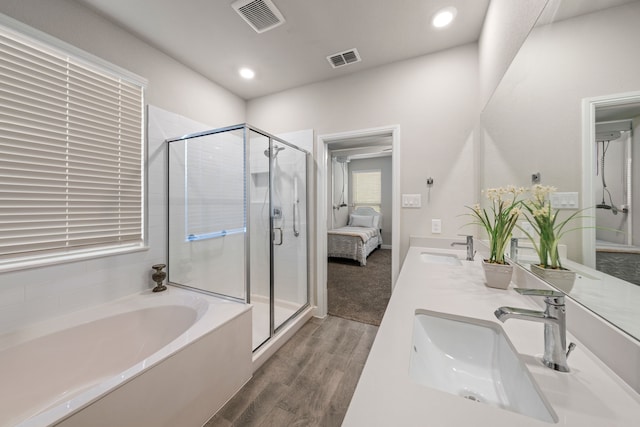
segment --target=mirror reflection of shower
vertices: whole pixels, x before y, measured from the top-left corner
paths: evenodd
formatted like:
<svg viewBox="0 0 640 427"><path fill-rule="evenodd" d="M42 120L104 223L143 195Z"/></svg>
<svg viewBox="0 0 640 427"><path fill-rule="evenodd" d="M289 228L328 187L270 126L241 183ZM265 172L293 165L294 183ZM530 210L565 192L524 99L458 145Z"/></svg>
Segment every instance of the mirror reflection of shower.
<svg viewBox="0 0 640 427"><path fill-rule="evenodd" d="M595 142L596 161L595 170L596 229L597 246L601 247L612 244L623 245L632 245L633 240L632 217L632 202L633 190L632 186L633 164L633 136L631 120L604 120L596 123Z"/></svg>
<svg viewBox="0 0 640 427"><path fill-rule="evenodd" d="M640 276L636 270L640 257L640 191L639 179L640 175L640 96L631 97L625 96L596 105L595 109L594 140L593 188L595 225L595 269L628 282L640 285Z"/></svg>
<svg viewBox="0 0 640 427"><path fill-rule="evenodd" d="M602 188L601 202L596 205L596 209L601 209L610 210L615 216L620 212L626 214L629 210L625 200L628 192L623 190L622 203L619 208L614 202L613 196L606 183L605 173L606 161L606 155L612 141L614 144L618 143L622 144L622 140L627 139L622 137L622 131L615 130L607 131L597 132L596 137L598 160L597 170L596 174L600 176ZM624 187L628 187L630 182L629 169L625 167L625 174L627 175L623 181ZM626 161L631 162L630 157Z"/></svg>

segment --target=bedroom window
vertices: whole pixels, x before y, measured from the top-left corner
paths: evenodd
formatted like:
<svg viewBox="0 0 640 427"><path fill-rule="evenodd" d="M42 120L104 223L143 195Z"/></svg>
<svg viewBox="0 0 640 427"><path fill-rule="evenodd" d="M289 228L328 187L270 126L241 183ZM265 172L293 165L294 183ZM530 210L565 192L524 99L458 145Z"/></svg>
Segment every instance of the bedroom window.
<svg viewBox="0 0 640 427"><path fill-rule="evenodd" d="M41 33L12 21L3 20L0 24L0 116L0 269L10 269L138 249L143 246L144 81L138 77Z"/></svg>
<svg viewBox="0 0 640 427"><path fill-rule="evenodd" d="M369 170L367 171L353 171L352 174L353 198L352 202L355 208L364 207L370 207L379 212L381 211L381 170Z"/></svg>

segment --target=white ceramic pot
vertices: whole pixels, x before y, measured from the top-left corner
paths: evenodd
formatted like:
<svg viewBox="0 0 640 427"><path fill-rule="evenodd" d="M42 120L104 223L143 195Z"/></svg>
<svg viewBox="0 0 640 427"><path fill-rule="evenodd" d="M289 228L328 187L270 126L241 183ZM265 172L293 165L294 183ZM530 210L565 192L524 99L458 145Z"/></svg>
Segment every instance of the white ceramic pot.
<svg viewBox="0 0 640 427"><path fill-rule="evenodd" d="M485 284L489 287L501 289L507 289L511 281L513 270L513 266L509 264L488 263L484 259L482 263L485 275Z"/></svg>
<svg viewBox="0 0 640 427"><path fill-rule="evenodd" d="M560 269L543 268L535 264L531 264L531 271L536 275L544 280L551 285L557 288L563 292L569 294L574 285L576 274L575 272L564 268Z"/></svg>

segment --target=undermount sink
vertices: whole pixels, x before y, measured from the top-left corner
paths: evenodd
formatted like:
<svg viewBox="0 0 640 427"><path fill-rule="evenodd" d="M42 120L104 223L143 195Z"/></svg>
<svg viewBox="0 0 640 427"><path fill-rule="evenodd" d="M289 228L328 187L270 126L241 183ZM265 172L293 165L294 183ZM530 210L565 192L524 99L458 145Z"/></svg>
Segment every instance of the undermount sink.
<svg viewBox="0 0 640 427"><path fill-rule="evenodd" d="M483 403L552 423L558 422L557 416L542 394L502 328L497 324L492 322L424 310L416 310L414 324L409 375L417 383L474 401Z"/></svg>
<svg viewBox="0 0 640 427"><path fill-rule="evenodd" d="M423 252L419 255L422 262L430 264L436 264L455 265L459 266L462 265L461 262L456 255L452 254L438 253Z"/></svg>

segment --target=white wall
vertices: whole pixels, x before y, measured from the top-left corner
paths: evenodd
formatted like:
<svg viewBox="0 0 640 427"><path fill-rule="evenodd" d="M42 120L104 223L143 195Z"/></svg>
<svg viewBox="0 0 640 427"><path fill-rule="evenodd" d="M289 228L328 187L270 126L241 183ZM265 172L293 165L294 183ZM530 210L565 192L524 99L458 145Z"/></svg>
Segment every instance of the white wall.
<svg viewBox="0 0 640 427"><path fill-rule="evenodd" d="M477 45L471 44L457 48L290 90L249 101L247 111L248 121L259 127L269 129L274 133L303 128L314 128L318 135L400 124L401 167L399 171L401 192L423 194L423 205L421 209L404 210L401 215L400 260L404 259L409 243L409 234L430 235L431 218L443 218L443 236L456 236L465 220L455 215L463 212L463 206L474 201L474 128L478 119L478 64ZM434 176L435 182L428 204L426 181L427 176Z"/></svg>
<svg viewBox="0 0 640 427"><path fill-rule="evenodd" d="M530 31L548 0L492 0L487 11L479 43L480 100L482 107L487 103Z"/></svg>
<svg viewBox="0 0 640 427"><path fill-rule="evenodd" d="M148 227L148 250L131 254L106 257L26 270L0 273L0 332L12 329L28 323L100 303L151 287L151 264L166 262L166 154L162 140L173 135L160 134L157 138L149 138L147 157L149 222ZM146 101L215 127L245 121L244 101L185 67L121 29L72 1L58 0L39 1L29 0L5 0L0 3L0 12L149 79Z"/></svg>
<svg viewBox="0 0 640 427"><path fill-rule="evenodd" d="M377 170L381 170L381 196L382 234L383 242L386 246L392 244L391 236L392 214L392 158L389 156L367 159L354 159L348 164L349 178L352 172L356 171ZM353 202L351 196L347 203L351 206Z"/></svg>

